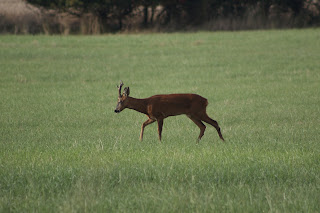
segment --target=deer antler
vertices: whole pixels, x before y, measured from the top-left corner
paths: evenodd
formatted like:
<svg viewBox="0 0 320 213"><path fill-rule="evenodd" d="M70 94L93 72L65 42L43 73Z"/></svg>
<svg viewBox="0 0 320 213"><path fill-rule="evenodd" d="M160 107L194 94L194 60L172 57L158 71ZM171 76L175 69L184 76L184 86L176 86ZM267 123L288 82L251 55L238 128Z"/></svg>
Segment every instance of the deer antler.
<svg viewBox="0 0 320 213"><path fill-rule="evenodd" d="M118 87L117 85L119 93L119 97L121 97L121 89L124 84L123 83L121 79L120 84Z"/></svg>

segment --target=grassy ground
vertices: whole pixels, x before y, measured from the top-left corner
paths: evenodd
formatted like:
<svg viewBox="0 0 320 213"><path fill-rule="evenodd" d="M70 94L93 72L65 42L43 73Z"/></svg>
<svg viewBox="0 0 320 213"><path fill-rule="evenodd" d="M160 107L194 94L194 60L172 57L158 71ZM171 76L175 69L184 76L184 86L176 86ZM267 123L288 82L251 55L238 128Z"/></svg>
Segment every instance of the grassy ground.
<svg viewBox="0 0 320 213"><path fill-rule="evenodd" d="M0 36L0 212L88 212L92 211L109 212L314 212L320 212L320 59L320 29L303 30L206 33L130 35L84 36ZM146 127L143 143L139 141L140 126L148 117L128 109L118 114L113 113L117 97L117 85L120 79L129 87L132 96L141 98L163 93L197 93L209 99L208 114L219 122L226 142L222 142L214 128L209 125L200 144L195 145L199 130L185 115L165 119L162 144L158 142L156 123Z"/></svg>

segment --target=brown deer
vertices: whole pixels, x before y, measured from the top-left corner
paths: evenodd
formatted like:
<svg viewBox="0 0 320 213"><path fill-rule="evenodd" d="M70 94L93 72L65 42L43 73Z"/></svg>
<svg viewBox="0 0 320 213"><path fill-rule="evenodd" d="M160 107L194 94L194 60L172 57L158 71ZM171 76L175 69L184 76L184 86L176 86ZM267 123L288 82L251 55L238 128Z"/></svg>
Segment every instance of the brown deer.
<svg viewBox="0 0 320 213"><path fill-rule="evenodd" d="M220 138L224 141L224 139L221 133L220 128L217 122L209 117L206 112L206 108L208 104L208 100L196 94L177 94L157 95L147 98L143 99L139 99L135 98L129 96L130 92L129 87L124 88L123 94L121 94L121 88L125 84L121 81L118 87L119 96L115 112L120 113L123 109L127 108L135 110L148 116L148 120L143 123L141 129L140 140L142 141L143 138L144 128L148 125L156 121L157 121L158 125L158 129L159 139L161 142L161 136L163 124L164 119L170 116L174 116L178 115L185 114L200 128L200 133L197 142L197 144L204 134L206 127L202 121L206 122L216 128Z"/></svg>

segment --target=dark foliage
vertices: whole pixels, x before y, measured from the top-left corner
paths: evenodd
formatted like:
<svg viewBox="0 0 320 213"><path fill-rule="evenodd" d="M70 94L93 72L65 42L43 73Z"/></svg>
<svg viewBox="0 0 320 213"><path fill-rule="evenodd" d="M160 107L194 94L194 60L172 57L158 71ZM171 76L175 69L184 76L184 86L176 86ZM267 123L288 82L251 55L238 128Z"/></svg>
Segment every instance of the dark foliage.
<svg viewBox="0 0 320 213"><path fill-rule="evenodd" d="M232 20L237 23L241 20L246 20L245 25L248 25L248 17L257 22L256 27L252 25L252 28L268 27L271 21L270 16L278 18L280 24L283 17L290 17L290 21L285 22L291 25L287 27L302 27L319 25L320 20L319 9L320 1L306 0L206 0L27 0L29 3L40 6L70 13L79 17L87 13L93 14L99 20L100 32L116 31L122 30L128 21L132 19L137 19L137 13L139 13L140 28L151 28L156 26L160 28L166 28L170 27L176 30L199 28L219 20ZM273 23L272 26L278 26Z"/></svg>

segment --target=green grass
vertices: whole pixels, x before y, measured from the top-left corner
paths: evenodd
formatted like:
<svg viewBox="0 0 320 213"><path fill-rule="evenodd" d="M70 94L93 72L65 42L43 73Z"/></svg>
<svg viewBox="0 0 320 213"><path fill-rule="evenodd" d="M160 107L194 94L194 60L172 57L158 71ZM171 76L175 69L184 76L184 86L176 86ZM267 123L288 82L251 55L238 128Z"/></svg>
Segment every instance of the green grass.
<svg viewBox="0 0 320 213"><path fill-rule="evenodd" d="M72 36L0 36L0 212L320 212L320 206L320 46L320 30L316 29L297 30L237 32L153 34L140 35ZM143 142L139 141L140 126L148 117L131 110L125 110L119 114L114 113L117 97L117 85L120 79L130 88L131 96L141 98L164 93L197 93L209 99L208 114L219 122L226 142L222 142L214 128L209 125L200 144L195 145L199 130L186 116L172 117L164 120L163 139L161 145L158 141L156 123L146 127Z"/></svg>

